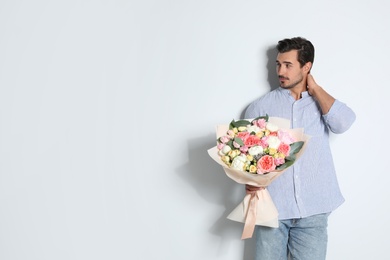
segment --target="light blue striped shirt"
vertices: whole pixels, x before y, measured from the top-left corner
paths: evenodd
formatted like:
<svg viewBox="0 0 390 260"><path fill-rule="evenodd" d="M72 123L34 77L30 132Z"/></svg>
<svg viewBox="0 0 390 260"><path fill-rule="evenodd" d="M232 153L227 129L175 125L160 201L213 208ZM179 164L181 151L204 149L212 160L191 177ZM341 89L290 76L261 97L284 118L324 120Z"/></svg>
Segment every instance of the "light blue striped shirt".
<svg viewBox="0 0 390 260"><path fill-rule="evenodd" d="M302 99L296 100L290 95L290 91L279 87L251 103L247 109L245 114L245 118L253 118L267 114L271 117L281 117L291 120L291 128L304 128L304 132L311 136L306 149L304 153L298 161L267 187L279 212L279 219L289 219L306 217L317 214L330 212L334 210L344 202L338 183L329 143L329 130L334 133L342 133L348 129L356 119L355 113L345 104L336 100L329 111L326 115L322 115L321 110L317 102L306 92L302 92Z"/></svg>

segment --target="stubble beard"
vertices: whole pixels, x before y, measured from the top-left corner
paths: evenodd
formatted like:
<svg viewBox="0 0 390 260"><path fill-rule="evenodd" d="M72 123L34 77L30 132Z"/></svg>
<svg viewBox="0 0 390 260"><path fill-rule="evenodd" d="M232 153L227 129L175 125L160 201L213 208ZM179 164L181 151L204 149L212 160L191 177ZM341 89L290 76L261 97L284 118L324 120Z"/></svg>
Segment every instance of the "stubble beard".
<svg viewBox="0 0 390 260"><path fill-rule="evenodd" d="M301 76L301 78L294 82L289 85L282 86L284 85L280 84L281 87L285 89L291 89L298 85L299 84L303 81L303 76Z"/></svg>

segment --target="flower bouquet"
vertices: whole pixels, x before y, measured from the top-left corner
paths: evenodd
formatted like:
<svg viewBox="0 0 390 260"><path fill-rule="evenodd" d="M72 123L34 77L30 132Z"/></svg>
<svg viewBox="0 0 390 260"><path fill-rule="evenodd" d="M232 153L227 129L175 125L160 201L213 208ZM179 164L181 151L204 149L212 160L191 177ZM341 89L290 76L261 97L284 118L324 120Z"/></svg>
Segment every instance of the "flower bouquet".
<svg viewBox="0 0 390 260"><path fill-rule="evenodd" d="M290 129L290 121L286 119L275 117L269 117L267 115L248 120L234 120L228 125L221 125L217 126L217 145L208 150L209 155L218 163L222 166L228 177L241 184L247 184L263 188L253 192L248 192L243 201L228 215L228 219L245 223L242 238L243 239L252 237L255 225L260 225L272 227L278 227L278 212L266 187L279 176L299 158L303 152L310 136L305 135L302 128L296 129Z"/></svg>

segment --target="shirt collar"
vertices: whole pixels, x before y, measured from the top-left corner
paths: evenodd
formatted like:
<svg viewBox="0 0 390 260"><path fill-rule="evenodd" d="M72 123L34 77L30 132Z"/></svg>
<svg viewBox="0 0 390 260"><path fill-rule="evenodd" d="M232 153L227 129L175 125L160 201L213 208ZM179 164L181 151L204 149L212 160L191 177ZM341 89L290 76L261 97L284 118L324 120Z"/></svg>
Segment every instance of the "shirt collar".
<svg viewBox="0 0 390 260"><path fill-rule="evenodd" d="M283 93L289 96L292 96L290 95L290 91L289 89L285 89L281 87L279 87L279 90ZM309 95L308 91L305 91L301 93L301 99L308 97Z"/></svg>

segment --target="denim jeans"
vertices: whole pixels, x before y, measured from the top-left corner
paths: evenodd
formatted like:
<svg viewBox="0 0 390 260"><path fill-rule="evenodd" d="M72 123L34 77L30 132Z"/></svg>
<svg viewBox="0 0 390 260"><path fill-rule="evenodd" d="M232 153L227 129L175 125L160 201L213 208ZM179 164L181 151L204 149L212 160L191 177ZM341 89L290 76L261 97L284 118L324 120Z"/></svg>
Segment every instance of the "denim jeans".
<svg viewBox="0 0 390 260"><path fill-rule="evenodd" d="M279 228L275 228L260 226L256 226L256 260L321 260L325 260L327 248L327 225L329 213L297 219L279 220Z"/></svg>

